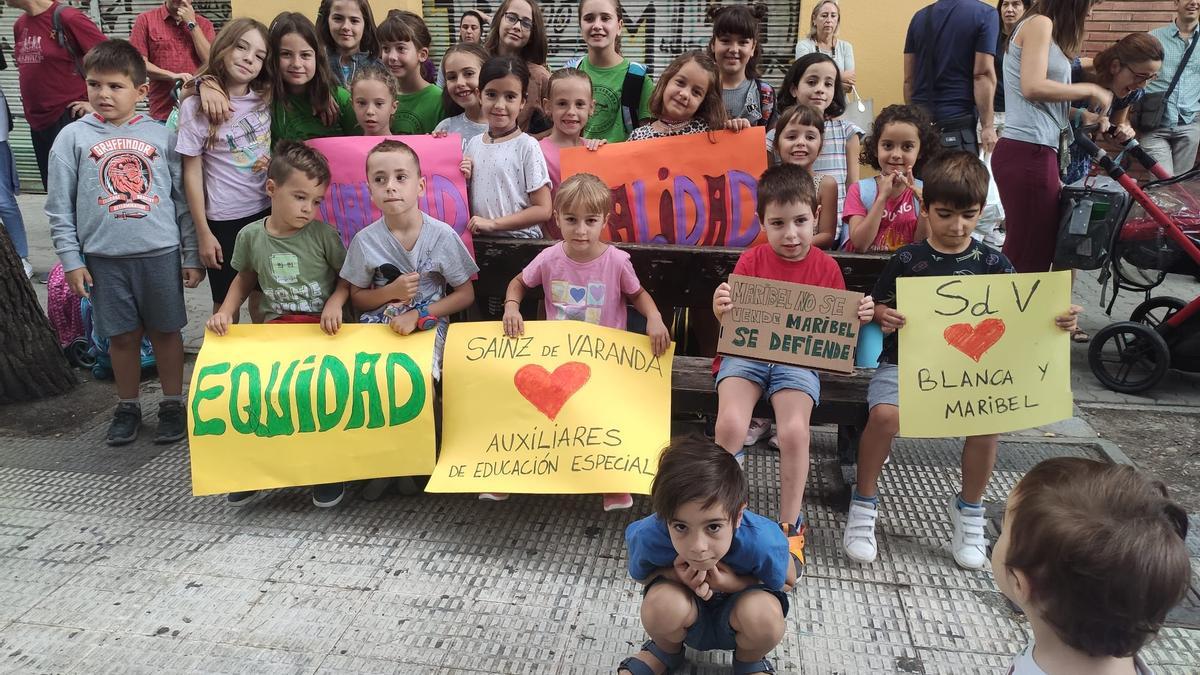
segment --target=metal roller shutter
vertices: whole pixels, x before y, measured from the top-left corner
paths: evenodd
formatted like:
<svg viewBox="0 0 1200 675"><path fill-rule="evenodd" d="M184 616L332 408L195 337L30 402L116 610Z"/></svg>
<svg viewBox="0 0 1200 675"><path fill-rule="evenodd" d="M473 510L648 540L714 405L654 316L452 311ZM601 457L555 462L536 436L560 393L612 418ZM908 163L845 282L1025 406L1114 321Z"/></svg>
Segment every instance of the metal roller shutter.
<svg viewBox="0 0 1200 675"><path fill-rule="evenodd" d="M23 12L4 5L0 10L0 49L4 50L9 69L0 71L0 83L14 116L14 130L10 137L10 145L14 154L23 189L36 192L44 191L37 168L30 139L30 132L22 111L17 69L12 54L13 25ZM111 37L127 38L137 15L162 5L162 0L70 0L64 3L87 12L98 23L105 34ZM196 0L193 4L197 12L210 19L218 28L228 20L231 12L229 0Z"/></svg>
<svg viewBox="0 0 1200 675"><path fill-rule="evenodd" d="M709 3L695 0L624 0L625 24L622 41L624 55L647 66L655 78L675 56L683 51L706 46L711 36L711 26L704 17ZM801 1L769 0L764 45L764 77L773 84L778 84L793 60ZM546 20L549 39L551 69L561 67L567 58L584 53L577 16L579 1L546 0L540 3ZM490 17L501 3L495 0L423 0L423 13L434 39L434 56L438 58L444 49L457 37L457 18L467 9L478 9Z"/></svg>

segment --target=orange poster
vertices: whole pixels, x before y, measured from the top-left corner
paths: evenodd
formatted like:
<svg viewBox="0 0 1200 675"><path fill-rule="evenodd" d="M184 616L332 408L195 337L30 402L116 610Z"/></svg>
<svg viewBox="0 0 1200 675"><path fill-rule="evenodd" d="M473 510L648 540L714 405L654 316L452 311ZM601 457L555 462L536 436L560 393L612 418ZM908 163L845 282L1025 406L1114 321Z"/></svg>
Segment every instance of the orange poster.
<svg viewBox="0 0 1200 675"><path fill-rule="evenodd" d="M744 247L765 240L756 212L757 179L767 167L765 131L761 126L739 132L723 131L605 145L595 152L580 148L564 149L561 154L562 179L578 173L592 173L601 178L612 190L614 204L604 238L613 241L686 245Z"/></svg>

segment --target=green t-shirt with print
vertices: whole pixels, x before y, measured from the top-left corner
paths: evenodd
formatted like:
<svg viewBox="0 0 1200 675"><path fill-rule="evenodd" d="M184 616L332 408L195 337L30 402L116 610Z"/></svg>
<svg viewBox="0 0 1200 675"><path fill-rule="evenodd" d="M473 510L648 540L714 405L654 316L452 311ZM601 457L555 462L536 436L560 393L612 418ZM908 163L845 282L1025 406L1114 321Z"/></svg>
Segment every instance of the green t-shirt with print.
<svg viewBox="0 0 1200 675"><path fill-rule="evenodd" d="M291 236L279 237L269 234L265 218L246 226L237 234L231 264L236 271L251 270L256 273L262 292L261 306L267 322L289 314L320 315L328 299L336 289L339 273L346 257L346 250L338 233L328 224L315 220Z"/></svg>
<svg viewBox="0 0 1200 675"><path fill-rule="evenodd" d="M591 65L585 56L578 67L589 76L592 82L595 109L584 131L585 138L604 139L610 142L622 142L627 140L629 132L625 128L621 102L623 86L630 61L624 58L619 65L607 68L599 68ZM651 118L649 104L654 88L654 83L649 75L644 77L637 118L634 122Z"/></svg>
<svg viewBox="0 0 1200 675"><path fill-rule="evenodd" d="M417 92L397 95L398 107L392 118L390 127L393 134L404 135L430 134L444 117L442 102L442 88L431 84Z"/></svg>
<svg viewBox="0 0 1200 675"><path fill-rule="evenodd" d="M272 141L277 142L283 139L305 141L314 138L360 134L349 90L338 86L333 93L339 112L338 119L334 126L326 126L320 119L306 94L290 95L286 101L277 101L272 104Z"/></svg>

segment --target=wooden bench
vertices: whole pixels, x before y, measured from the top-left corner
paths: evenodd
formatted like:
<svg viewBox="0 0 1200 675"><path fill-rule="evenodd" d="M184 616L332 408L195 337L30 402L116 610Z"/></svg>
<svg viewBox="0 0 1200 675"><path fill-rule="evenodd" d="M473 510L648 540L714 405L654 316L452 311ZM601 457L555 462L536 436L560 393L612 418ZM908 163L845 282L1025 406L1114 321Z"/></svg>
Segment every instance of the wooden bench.
<svg viewBox="0 0 1200 675"><path fill-rule="evenodd" d="M709 306L715 288L731 274L743 249L723 247L686 247L666 245L618 243L619 247L628 253L640 281L659 306ZM837 424L839 428L839 455L842 463L853 463L857 445L857 435L867 420L866 390L870 374L857 370L853 375L821 374L822 387L821 404L813 411L812 424ZM481 269L475 288L477 296L503 296L510 281L551 241L486 237L478 237L474 240L476 260ZM672 410L675 415L696 415L715 416L718 407L710 357L676 355L673 363ZM841 267L848 289L869 294L887 261L886 255L839 253L832 254ZM769 402L760 401L756 407L755 416L774 418ZM532 288L528 296L540 297L540 291Z"/></svg>

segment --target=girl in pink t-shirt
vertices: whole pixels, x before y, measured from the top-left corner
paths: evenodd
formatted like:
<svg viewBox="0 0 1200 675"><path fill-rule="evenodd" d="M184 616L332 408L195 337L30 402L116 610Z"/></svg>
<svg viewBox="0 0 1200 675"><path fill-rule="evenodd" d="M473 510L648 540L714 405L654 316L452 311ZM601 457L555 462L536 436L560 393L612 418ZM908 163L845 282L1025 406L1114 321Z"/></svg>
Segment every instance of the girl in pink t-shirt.
<svg viewBox="0 0 1200 675"><path fill-rule="evenodd" d="M891 252L911 243L924 240L928 235L928 222L920 214L921 182L914 177L914 171L932 156L939 144L937 134L927 116L919 108L905 105L892 105L883 109L874 122L872 133L864 142L861 160L880 172L877 176L857 181L848 189L842 215L849 232L844 248L848 251L869 252Z"/></svg>
<svg viewBox="0 0 1200 675"><path fill-rule="evenodd" d="M520 305L528 289L541 286L544 292L546 316L551 320L577 320L617 329L626 329L626 302L630 302L647 319L647 331L655 356L663 355L670 343L670 335L653 300L640 284L627 253L599 240L612 207L610 190L599 178L590 174L577 174L563 182L554 200L554 213L564 240L545 249L509 284L504 302L503 324L506 335L514 337L523 334L524 322L520 312ZM633 498L628 494L604 494L603 505L605 511L631 508ZM486 493L479 495L481 499L503 500L508 494Z"/></svg>
<svg viewBox="0 0 1200 675"><path fill-rule="evenodd" d="M582 134L595 108L592 83L588 75L577 68L567 67L555 71L549 79L546 96L542 102L544 112L551 118L553 126L549 134L540 140L539 144L545 158L551 182L552 197L561 182L561 149L582 146L594 151L608 142L604 139L583 139ZM563 239L553 213L543 228L543 234L554 239Z"/></svg>

